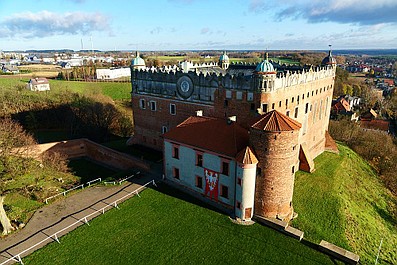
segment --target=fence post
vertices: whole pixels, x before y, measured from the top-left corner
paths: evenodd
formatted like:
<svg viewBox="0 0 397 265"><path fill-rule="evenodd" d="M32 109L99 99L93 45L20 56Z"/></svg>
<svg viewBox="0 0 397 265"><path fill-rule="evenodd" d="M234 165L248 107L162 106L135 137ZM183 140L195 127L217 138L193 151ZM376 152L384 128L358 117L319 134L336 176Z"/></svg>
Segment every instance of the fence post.
<svg viewBox="0 0 397 265"><path fill-rule="evenodd" d="M57 234L54 234L54 240L58 242L60 245L60 242L57 236Z"/></svg>
<svg viewBox="0 0 397 265"><path fill-rule="evenodd" d="M375 263L375 265L377 265L380 252L383 241L383 238L382 238L379 246L377 255Z"/></svg>
<svg viewBox="0 0 397 265"><path fill-rule="evenodd" d="M23 265L24 265L24 264L19 254L15 257L17 257L17 262L18 262Z"/></svg>

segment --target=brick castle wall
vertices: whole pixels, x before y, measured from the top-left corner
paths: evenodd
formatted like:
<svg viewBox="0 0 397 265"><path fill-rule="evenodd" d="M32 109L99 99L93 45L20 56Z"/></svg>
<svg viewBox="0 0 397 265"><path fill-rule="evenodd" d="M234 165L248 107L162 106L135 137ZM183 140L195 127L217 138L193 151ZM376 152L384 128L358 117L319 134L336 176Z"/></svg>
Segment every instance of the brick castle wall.
<svg viewBox="0 0 397 265"><path fill-rule="evenodd" d="M297 171L299 166L299 147L298 143L299 131L271 132L266 132L254 129L250 130L250 143L254 150L259 160L256 180L255 203L255 214L260 216L278 218L282 219L286 218L290 218L293 212L292 205L295 171Z"/></svg>

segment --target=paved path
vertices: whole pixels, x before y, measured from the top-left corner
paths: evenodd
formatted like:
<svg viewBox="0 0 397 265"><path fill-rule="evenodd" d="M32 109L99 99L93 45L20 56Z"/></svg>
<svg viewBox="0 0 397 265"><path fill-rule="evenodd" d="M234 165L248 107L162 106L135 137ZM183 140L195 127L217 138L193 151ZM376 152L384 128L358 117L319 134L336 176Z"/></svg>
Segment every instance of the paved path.
<svg viewBox="0 0 397 265"><path fill-rule="evenodd" d="M156 176L144 173L146 174L130 179L130 182L126 182L122 185L108 186L93 186L43 207L36 212L24 228L16 233L12 234L5 238L0 240L0 264L15 255L37 243L82 218L98 210L142 186L153 179L158 180L159 176L157 173ZM26 256L35 250L44 246L44 245L54 241L56 239L52 239L45 242L33 250L21 256ZM84 225L84 221L59 235L60 236L65 234L76 228L80 225ZM114 208L108 207L107 210ZM96 217L92 216L89 220Z"/></svg>

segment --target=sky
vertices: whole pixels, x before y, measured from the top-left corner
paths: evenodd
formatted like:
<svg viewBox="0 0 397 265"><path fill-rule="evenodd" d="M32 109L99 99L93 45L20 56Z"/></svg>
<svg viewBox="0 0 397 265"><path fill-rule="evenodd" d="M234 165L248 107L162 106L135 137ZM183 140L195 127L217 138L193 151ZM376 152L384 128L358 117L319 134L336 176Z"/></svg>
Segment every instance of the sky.
<svg viewBox="0 0 397 265"><path fill-rule="evenodd" d="M390 49L397 48L397 0L375 0L371 1L357 0L212 0L53 0L0 0L0 50L84 49L113 50L263 50L327 50L330 43L334 49Z"/></svg>

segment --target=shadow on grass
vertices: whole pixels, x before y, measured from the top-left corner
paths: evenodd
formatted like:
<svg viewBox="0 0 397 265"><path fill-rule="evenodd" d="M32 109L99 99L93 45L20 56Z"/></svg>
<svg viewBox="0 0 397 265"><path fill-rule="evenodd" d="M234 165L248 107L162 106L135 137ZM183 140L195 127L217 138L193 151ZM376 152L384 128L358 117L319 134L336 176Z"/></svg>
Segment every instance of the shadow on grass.
<svg viewBox="0 0 397 265"><path fill-rule="evenodd" d="M375 210L383 220L394 226L396 226L397 225L397 221L393 215L390 212L379 207L374 203L373 202L373 206Z"/></svg>
<svg viewBox="0 0 397 265"><path fill-rule="evenodd" d="M219 213L229 215L231 214L231 211L223 210L213 205L210 205L214 203L202 201L208 199L204 197L200 199L184 191L171 185L166 182L163 181L156 186L158 187L151 187L157 191L167 195L187 202L210 210Z"/></svg>

